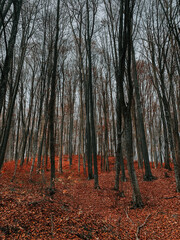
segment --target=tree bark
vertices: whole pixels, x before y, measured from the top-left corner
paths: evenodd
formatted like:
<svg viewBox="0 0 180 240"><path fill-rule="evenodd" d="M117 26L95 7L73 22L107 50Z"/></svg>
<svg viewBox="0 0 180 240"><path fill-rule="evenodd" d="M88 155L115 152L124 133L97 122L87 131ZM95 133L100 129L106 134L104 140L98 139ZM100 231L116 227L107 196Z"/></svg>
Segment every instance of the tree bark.
<svg viewBox="0 0 180 240"><path fill-rule="evenodd" d="M8 44L6 51L6 56L2 71L1 75L0 86L0 115L1 113L2 108L6 93L6 88L8 80L8 76L9 74L11 61L13 57L13 52L16 39L17 32L18 28L19 19L23 0L13 0L14 9L13 16L13 23L11 31L11 34L9 39Z"/></svg>
<svg viewBox="0 0 180 240"><path fill-rule="evenodd" d="M98 176L97 159L97 151L96 134L95 130L94 113L94 105L93 96L92 77L92 65L91 46L91 41L92 35L90 32L90 28L89 9L89 2L90 1L86 0L86 4L87 20L87 46L88 64L88 85L89 101L89 105L90 109L89 110L91 126L91 132L92 142L91 144L93 152L94 168L94 186L95 188L99 188ZM95 16L93 12L93 16L95 19ZM94 26L93 27L94 29Z"/></svg>
<svg viewBox="0 0 180 240"><path fill-rule="evenodd" d="M54 46L54 50L53 69L51 83L51 92L49 106L49 125L50 143L50 152L51 170L50 189L50 194L53 194L55 190L55 146L54 127L55 108L56 92L56 76L57 70L58 52L58 48L59 30L59 18L60 4L60 0L57 0L57 7L56 26L56 33Z"/></svg>
<svg viewBox="0 0 180 240"><path fill-rule="evenodd" d="M133 75L135 94L136 103L137 119L138 127L140 136L139 139L140 143L140 147L142 152L145 168L145 172L144 179L146 181L152 181L154 178L152 174L149 161L149 157L148 150L147 146L145 133L144 124L142 110L140 99L139 85L138 82L136 66L135 55L134 51L134 47L132 45L132 53L133 71Z"/></svg>

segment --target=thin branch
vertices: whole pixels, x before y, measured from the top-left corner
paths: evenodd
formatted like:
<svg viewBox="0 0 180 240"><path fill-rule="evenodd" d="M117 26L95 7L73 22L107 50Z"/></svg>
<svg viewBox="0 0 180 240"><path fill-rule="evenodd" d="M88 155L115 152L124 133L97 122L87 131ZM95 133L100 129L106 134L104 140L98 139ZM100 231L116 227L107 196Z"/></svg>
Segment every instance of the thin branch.
<svg viewBox="0 0 180 240"><path fill-rule="evenodd" d="M138 236L140 232L140 229L145 226L148 220L151 215L150 213L146 218L143 224L142 224L137 227L137 231L135 235L136 236L136 240L140 240L140 238Z"/></svg>
<svg viewBox="0 0 180 240"><path fill-rule="evenodd" d="M169 197L165 197L162 199L167 199L180 198L180 196L173 196Z"/></svg>
<svg viewBox="0 0 180 240"><path fill-rule="evenodd" d="M131 218L129 216L126 210L124 208L124 211L127 217L130 221L131 223L135 225L135 224Z"/></svg>

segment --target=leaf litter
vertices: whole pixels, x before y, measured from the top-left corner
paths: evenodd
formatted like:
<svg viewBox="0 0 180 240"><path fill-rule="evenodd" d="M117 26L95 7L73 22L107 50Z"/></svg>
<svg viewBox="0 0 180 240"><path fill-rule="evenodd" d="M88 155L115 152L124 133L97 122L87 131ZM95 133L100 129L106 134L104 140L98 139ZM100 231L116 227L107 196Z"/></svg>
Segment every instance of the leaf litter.
<svg viewBox="0 0 180 240"><path fill-rule="evenodd" d="M137 169L137 162L135 165L144 205L144 209L131 209L131 203L132 193L127 171L127 182L123 183L123 188L125 197L120 197L119 193L113 190L115 176L114 163L115 159L110 157L110 172L101 172L99 164L99 181L100 189L94 189L94 184L93 180L88 181L83 172L82 165L78 174L78 157L73 155L73 166L69 169L68 156L64 156L63 167L64 174L56 173L56 192L53 196L49 196L48 190L50 175L50 171L45 171L46 184L42 179L42 175L34 172L30 182L29 175L31 164L26 164L22 167L18 167L16 179L11 183L14 169L14 162L9 162L5 163L0 176L0 239L13 239L83 239L118 239L131 240L150 239L156 240L161 239L166 240L175 240L180 239L180 194L175 191L176 187L173 171L168 171L168 178L165 177L166 170L162 168L152 169L152 174L158 178L151 182L144 182L142 170ZM56 163L58 167L58 161L56 158Z"/></svg>

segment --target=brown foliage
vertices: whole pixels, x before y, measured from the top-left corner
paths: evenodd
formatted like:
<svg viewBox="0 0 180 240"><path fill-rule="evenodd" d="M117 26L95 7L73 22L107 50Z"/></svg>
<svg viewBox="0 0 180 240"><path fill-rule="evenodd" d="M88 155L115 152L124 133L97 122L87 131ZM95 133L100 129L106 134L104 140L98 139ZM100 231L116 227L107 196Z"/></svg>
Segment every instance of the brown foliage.
<svg viewBox="0 0 180 240"><path fill-rule="evenodd" d="M113 190L115 174L113 170L114 157L110 159L111 165L111 171L107 173L99 173L99 181L101 189L95 190L93 180L87 181L82 169L80 174L78 174L77 157L73 156L73 166L69 169L68 157L64 155L63 168L64 172L63 175L56 173L56 191L54 195L50 196L48 190L49 183L43 184L42 177L40 174L34 173L31 181L29 181L29 175L30 165L27 165L22 168L18 168L17 176L13 183L10 181L12 177L14 168L14 162L5 163L3 170L0 176L0 239L76 239L122 239L126 240L131 239L180 239L180 207L179 209L180 194L175 192L174 172L168 172L169 178L164 177L167 170L161 169L152 169L153 174L159 178L156 181L148 182L143 181L142 171L137 170L137 174L142 195L145 206L143 209L131 209L131 188L129 180L124 183L124 191L125 197L121 198L118 192ZM50 179L50 171L45 173L46 179ZM136 169L138 164L135 164Z"/></svg>

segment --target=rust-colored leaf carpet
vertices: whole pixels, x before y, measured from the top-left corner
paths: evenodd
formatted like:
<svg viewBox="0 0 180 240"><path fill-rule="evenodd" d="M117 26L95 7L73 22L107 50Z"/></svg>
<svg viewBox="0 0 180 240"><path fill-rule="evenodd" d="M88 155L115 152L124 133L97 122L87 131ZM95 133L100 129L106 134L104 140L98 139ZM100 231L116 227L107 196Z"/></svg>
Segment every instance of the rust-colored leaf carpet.
<svg viewBox="0 0 180 240"><path fill-rule="evenodd" d="M0 176L0 239L27 239L31 240L36 239L99 239L106 239L143 240L147 239L152 240L176 240L180 239L180 194L176 192L175 180L173 171L168 171L162 168L152 169L152 174L158 178L151 182L147 182L143 181L143 171L137 169L137 163L135 166L142 196L144 205L143 209L131 209L132 190L127 171L127 182L123 183L123 188L125 197L121 197L119 192L113 190L115 177L114 164L114 158L110 158L110 172L101 172L99 165L99 181L100 189L94 189L94 180L88 181L86 176L84 176L82 166L79 174L78 169L77 156L73 156L73 166L69 169L68 157L64 155L63 168L63 174L56 173L56 191L54 195L50 196L48 191L50 175L50 171L45 171L45 182L43 176L35 170L30 181L29 175L31 164L25 164L22 168L18 167L15 180L11 182L14 170L14 162L9 162L5 163ZM98 159L99 164L100 166L100 159Z"/></svg>

